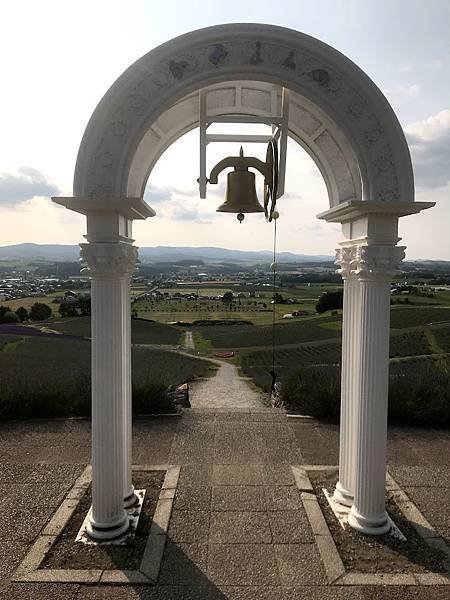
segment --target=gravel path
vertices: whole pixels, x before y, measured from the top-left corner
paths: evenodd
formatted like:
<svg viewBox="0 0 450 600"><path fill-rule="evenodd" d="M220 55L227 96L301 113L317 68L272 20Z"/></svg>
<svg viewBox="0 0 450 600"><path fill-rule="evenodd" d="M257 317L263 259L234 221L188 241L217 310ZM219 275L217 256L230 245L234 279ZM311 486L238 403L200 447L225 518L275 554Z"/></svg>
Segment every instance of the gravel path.
<svg viewBox="0 0 450 600"><path fill-rule="evenodd" d="M238 369L232 364L220 361L214 360L214 362L220 366L214 377L196 382L190 383L190 401L193 408L263 408L263 395L251 388L247 381L239 376Z"/></svg>
<svg viewBox="0 0 450 600"><path fill-rule="evenodd" d="M193 338L193 333L190 331L186 331L185 339L185 343L184 346L189 349L195 349L195 346Z"/></svg>

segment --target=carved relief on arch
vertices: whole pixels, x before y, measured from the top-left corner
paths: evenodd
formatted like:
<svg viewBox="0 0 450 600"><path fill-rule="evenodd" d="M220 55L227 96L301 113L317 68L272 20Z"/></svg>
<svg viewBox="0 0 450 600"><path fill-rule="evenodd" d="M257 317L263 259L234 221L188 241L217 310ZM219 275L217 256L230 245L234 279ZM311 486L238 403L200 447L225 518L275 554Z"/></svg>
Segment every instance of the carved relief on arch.
<svg viewBox="0 0 450 600"><path fill-rule="evenodd" d="M361 165L361 173L368 173L364 188L368 191L368 200L413 200L413 186L409 155L404 137L386 101L386 110L377 89L349 60L320 42L296 32L271 26L257 25L231 25L212 28L186 35L146 55L126 72L127 81L133 80L128 89L119 82L111 88L104 100L99 115L99 131L91 122L80 149L75 178L75 195L93 196L93 189L99 185L108 185L115 190L115 195L123 196L127 186L128 168L131 163L132 153L151 122L162 111L162 94L166 103L172 95L172 103L182 90L203 87L223 71L223 80L242 79L246 73L262 81L277 81L315 101L334 118L339 127L348 132ZM106 150L114 158L108 167L102 158ZM386 146L394 160L392 164L385 161ZM391 142L396 134L399 139L394 149ZM120 119L113 116L118 110L122 114ZM379 118L380 113L385 121L384 125Z"/></svg>

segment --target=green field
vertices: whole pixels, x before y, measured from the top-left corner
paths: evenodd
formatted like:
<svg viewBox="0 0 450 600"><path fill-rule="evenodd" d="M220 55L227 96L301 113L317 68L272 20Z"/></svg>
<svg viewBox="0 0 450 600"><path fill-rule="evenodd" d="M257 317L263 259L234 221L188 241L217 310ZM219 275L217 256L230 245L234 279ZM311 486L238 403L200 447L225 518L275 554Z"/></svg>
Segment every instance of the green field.
<svg viewBox="0 0 450 600"><path fill-rule="evenodd" d="M184 336L180 329L172 326L161 323L138 319L132 319L131 324L132 344L147 344L178 345ZM71 335L89 338L91 335L91 322L90 317L78 317L74 318L61 319L50 323L49 327L54 330Z"/></svg>
<svg viewBox="0 0 450 600"><path fill-rule="evenodd" d="M313 318L301 318L282 323L276 323L274 330L271 326L232 325L198 326L194 330L210 343L214 348L229 349L256 347L266 347L271 345L274 333L276 345L298 344L305 342L310 342L328 339L340 339L341 335L339 327L330 328L329 325L333 323L340 325L339 316L325 316Z"/></svg>
<svg viewBox="0 0 450 600"><path fill-rule="evenodd" d="M450 307L400 307L402 308L396 306L391 309L391 320L390 327L396 329L424 325L446 321L450 322Z"/></svg>
<svg viewBox="0 0 450 600"><path fill-rule="evenodd" d="M273 315L273 307L271 303L273 291L271 286L253 284L231 283L218 282L215 286L210 283L195 285L181 285L177 287L158 288L159 293L170 293L173 299L163 298L157 300L137 299L133 304L133 309L141 317L164 322L192 322L196 320L222 320L233 319L249 320L258 325L266 325L272 323ZM283 321L283 316L294 311L303 310L313 315L318 298L324 291L337 289L341 286L334 284L313 284L298 286L294 288L277 287L276 291L281 294L283 298L294 300L292 304L275 304L275 321ZM173 298L174 293L193 294L203 296L222 296L226 291L230 291L236 296L230 308L220 300ZM249 292L255 293L256 297L249 298ZM246 294L244 298L237 298L239 293Z"/></svg>

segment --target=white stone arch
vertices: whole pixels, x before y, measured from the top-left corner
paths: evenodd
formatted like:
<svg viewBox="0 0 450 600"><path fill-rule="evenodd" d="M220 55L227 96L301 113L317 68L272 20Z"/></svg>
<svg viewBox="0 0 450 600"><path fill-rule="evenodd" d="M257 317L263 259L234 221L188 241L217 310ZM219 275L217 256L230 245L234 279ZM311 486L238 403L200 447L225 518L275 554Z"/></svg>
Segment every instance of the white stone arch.
<svg viewBox="0 0 450 600"><path fill-rule="evenodd" d="M404 254L404 247L398 247L398 218L434 205L414 202L414 184L409 151L401 126L382 92L354 63L333 48L305 34L272 25L230 24L194 31L163 44L134 63L113 84L94 111L81 142L75 170L73 198L55 198L55 202L87 215L87 236L80 255L90 271L92 296L92 426L93 502L89 530L95 538L113 538L125 530L128 522L123 508L132 502L134 494L131 478L131 365L129 284L137 257L130 228L134 219L144 219L156 214L142 199L149 172L165 148L198 123L197 91L207 88L213 108L224 115L246 110L248 114L264 115L264 96L271 85L290 89L293 108L289 123L290 135L307 150L321 170L328 188L330 209L318 217L329 221L342 223L344 237L336 256L344 282L341 416L339 478L334 499L352 508L348 523L365 533L382 534L389 526L385 505L390 280ZM235 98L245 85L249 99L245 108ZM226 98L227 87L234 90L235 101Z"/></svg>
<svg viewBox="0 0 450 600"><path fill-rule="evenodd" d="M290 94L289 135L309 154L319 168L327 187L331 207L343 202L362 199L362 182L357 160L350 144L342 133L319 108L298 94ZM148 177L156 163L167 148L183 135L197 127L199 123L199 104L198 93L194 92L184 97L167 110L155 121L142 138L137 148L130 166L127 188L127 197L142 197ZM247 115L263 117L270 117L272 113L271 99L274 92L274 86L263 82L251 81L229 81L205 88L208 116L227 115ZM281 115L281 89L276 94L276 113ZM193 173L193 181L197 177Z"/></svg>
<svg viewBox="0 0 450 600"><path fill-rule="evenodd" d="M363 186L363 201L412 202L414 198L413 178L409 151L401 126L385 97L368 76L346 57L326 44L300 32L276 26L257 24L235 24L211 27L189 33L174 39L151 51L128 68L109 89L95 110L87 127L79 150L74 179L74 197L127 198L143 186L129 180L135 156L143 137L162 114L195 90L225 81L252 80L274 83L288 88L312 103L340 130L350 144L357 159Z"/></svg>

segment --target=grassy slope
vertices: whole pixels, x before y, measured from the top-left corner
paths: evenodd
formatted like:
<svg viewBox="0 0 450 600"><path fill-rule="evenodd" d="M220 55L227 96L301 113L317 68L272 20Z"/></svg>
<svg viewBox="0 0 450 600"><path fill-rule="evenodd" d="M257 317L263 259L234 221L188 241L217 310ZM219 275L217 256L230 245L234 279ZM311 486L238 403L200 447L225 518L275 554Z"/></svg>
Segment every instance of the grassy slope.
<svg viewBox="0 0 450 600"><path fill-rule="evenodd" d="M137 319L132 319L132 343L137 344L155 344L176 345L179 343L181 333L179 329L165 324ZM91 326L90 317L75 317L56 321L49 324L49 328L72 335L87 337L91 337Z"/></svg>
<svg viewBox="0 0 450 600"><path fill-rule="evenodd" d="M44 416L82 414L88 413L90 402L90 341L56 338L40 337L15 338L16 342L5 340L5 344L0 352L0 416ZM165 386L180 384L207 373L210 366L208 362L173 352L140 347L132 349L133 379L133 387L140 392L140 399L147 389L151 393L153 383L160 382ZM151 407L151 396L146 403Z"/></svg>

